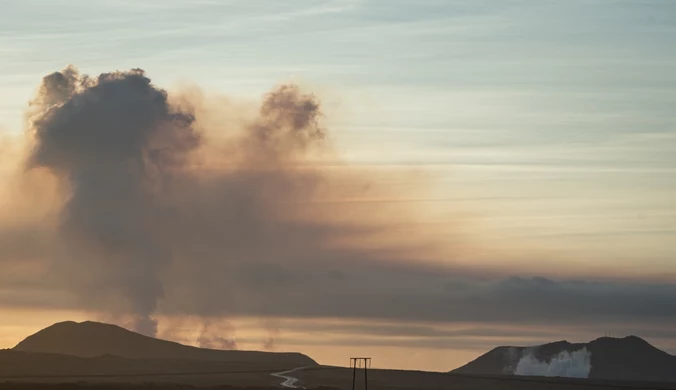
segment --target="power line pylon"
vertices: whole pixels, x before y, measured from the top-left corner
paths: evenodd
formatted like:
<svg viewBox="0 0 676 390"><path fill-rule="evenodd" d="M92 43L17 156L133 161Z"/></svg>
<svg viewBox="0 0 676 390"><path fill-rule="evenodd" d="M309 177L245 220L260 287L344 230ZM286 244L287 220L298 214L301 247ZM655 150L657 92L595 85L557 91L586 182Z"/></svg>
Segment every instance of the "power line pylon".
<svg viewBox="0 0 676 390"><path fill-rule="evenodd" d="M371 365L371 357L355 357L350 359L350 365L353 370L352 386L352 390L356 389L355 384L356 386L356 376L357 368L361 368L363 363L364 373L364 390L368 390L368 369Z"/></svg>

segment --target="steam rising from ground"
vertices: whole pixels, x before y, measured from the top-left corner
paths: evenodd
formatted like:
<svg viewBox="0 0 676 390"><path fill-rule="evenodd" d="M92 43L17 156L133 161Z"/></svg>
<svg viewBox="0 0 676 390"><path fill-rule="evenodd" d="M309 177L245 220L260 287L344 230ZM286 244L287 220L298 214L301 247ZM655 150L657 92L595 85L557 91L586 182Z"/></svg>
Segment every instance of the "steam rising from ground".
<svg viewBox="0 0 676 390"><path fill-rule="evenodd" d="M202 348L214 349L235 350L237 349L237 344L234 335L235 331L234 327L227 323L226 324L226 329L221 328L217 330L212 329L212 324L206 320L196 341L197 345Z"/></svg>
<svg viewBox="0 0 676 390"><path fill-rule="evenodd" d="M518 362L514 371L514 375L556 377L587 378L591 370L591 353L585 348L573 352L563 351L553 356L547 361L539 361L530 350L524 354Z"/></svg>
<svg viewBox="0 0 676 390"><path fill-rule="evenodd" d="M47 266L48 282L67 287L85 308L106 312L119 323L125 317L133 329L149 335L157 334L157 312L202 316L225 316L243 313L275 314L267 297L282 290L291 298L301 298L295 285L331 287L332 281L341 280L340 267L356 263L366 266L385 260L394 265L412 252L393 229L384 228L383 220L391 218L388 210L371 204L366 208L348 201L371 189L372 180L325 161L332 154L318 99L293 85L281 85L266 95L258 109L223 99L209 99L194 90L172 95L154 85L141 69L108 73L91 78L72 67L46 76L28 110L28 138L21 182L14 185L10 202L1 215L13 236L22 235L25 240L9 240L4 255ZM205 319L198 344L210 347L237 348L232 338L210 336L211 322ZM271 326L265 348L272 349L279 329ZM389 242L386 250L373 243ZM24 221L17 231L16 220Z"/></svg>

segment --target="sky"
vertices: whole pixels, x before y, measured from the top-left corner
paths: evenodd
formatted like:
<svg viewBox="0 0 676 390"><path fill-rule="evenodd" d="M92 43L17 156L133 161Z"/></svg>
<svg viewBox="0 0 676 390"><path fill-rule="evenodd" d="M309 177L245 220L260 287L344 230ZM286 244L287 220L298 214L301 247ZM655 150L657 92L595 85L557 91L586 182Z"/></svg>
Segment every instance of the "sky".
<svg viewBox="0 0 676 390"><path fill-rule="evenodd" d="M0 347L11 347L29 334L55 321L92 318L122 323L143 311L158 323L157 335L193 344L199 332L226 333L242 348L268 348L303 351L326 364L345 364L351 355L373 355L373 366L449 371L499 344L529 345L552 340L586 341L607 333L618 336L636 334L672 353L676 352L676 270L673 264L676 253L676 116L676 3L669 0L494 0L178 1L0 0L0 154L0 185L4 180L0 217ZM106 278L109 262L90 261L106 299L91 298L93 286L73 288L68 274L82 267L79 261L55 258L51 241L40 252L24 250L49 233L38 210L78 210L71 202L87 184L48 156L50 137L24 142L25 134L57 132L44 99L43 121L30 121L43 78L71 64L90 76L138 68L171 98L199 88L207 101L196 119L218 137L220 121L229 123L284 83L297 84L321 102L321 120L330 137L332 161L303 160L316 165L322 181L334 183L285 211L284 221L308 217L313 223L283 225L279 232L312 230L308 239L270 240L269 253L245 253L223 267L212 253L224 249L217 240L205 242L205 260L161 260L144 269L134 260L115 263L114 277ZM41 145L31 157L65 183L71 197L43 200L40 187L13 187L23 142ZM136 301L136 280L161 286L149 309L110 301ZM280 191L296 204L298 191L254 181L244 194ZM295 186L305 182L305 176L286 169L284 179ZM156 245L178 259L188 246ZM203 215L212 214L220 203L207 196ZM147 237L188 237L190 232L177 230ZM229 229L245 216L222 213ZM262 116L248 121L264 128L273 117ZM278 225L265 218L261 224L275 233ZM362 228L373 234L367 243L361 242ZM186 218L177 220L199 224L208 219ZM339 249L324 242L350 241ZM297 102L308 98L279 94ZM380 222L374 233L364 225ZM109 216L92 214L98 222Z"/></svg>

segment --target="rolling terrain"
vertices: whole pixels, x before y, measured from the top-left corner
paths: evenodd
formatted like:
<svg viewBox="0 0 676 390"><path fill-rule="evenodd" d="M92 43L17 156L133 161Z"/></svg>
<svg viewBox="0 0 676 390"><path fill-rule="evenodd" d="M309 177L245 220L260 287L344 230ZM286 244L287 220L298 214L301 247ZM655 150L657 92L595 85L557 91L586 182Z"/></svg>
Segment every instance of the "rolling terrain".
<svg viewBox="0 0 676 390"><path fill-rule="evenodd" d="M11 350L0 350L0 390L73 390L210 389L233 390L237 388L270 389L284 387L332 390L348 390L352 388L352 368L321 366L309 357L298 353L275 353L251 351L223 351L197 348L144 336L113 325L90 322L78 323L63 321L28 337ZM368 384L370 389L424 390L428 389L489 390L509 390L548 389L561 390L612 389L676 389L674 357L652 346L640 338L631 336L623 339L601 338L588 343L557 342L534 347L500 347L449 373L379 369L369 369ZM546 363L559 353L576 351L586 347L591 357L591 368L588 379L512 375L519 358L528 354ZM364 371L357 370L356 389L364 389Z"/></svg>
<svg viewBox="0 0 676 390"><path fill-rule="evenodd" d="M206 386L226 385L249 386L276 386L281 381L270 374L298 368L318 365L315 361L301 353L280 353L253 351L229 351L197 348L141 335L114 325L92 322L61 322L44 329L28 337L12 349L0 351L0 382L69 383L87 382L128 384L153 383Z"/></svg>
<svg viewBox="0 0 676 390"><path fill-rule="evenodd" d="M300 353L248 351L231 350L229 351L199 348L145 336L114 325L87 321L82 323L70 322L61 322L46 328L26 338L12 349L16 351L59 354L82 357L97 357L105 355L110 355L130 359L175 359L249 363L256 364L271 365L289 368L316 365L315 361Z"/></svg>

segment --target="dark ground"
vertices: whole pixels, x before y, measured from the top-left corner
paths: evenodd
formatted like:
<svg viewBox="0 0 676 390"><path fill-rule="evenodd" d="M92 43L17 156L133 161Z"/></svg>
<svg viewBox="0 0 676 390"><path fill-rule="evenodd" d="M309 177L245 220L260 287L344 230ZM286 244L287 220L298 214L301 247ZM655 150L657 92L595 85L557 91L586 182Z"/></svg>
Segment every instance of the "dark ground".
<svg viewBox="0 0 676 390"><path fill-rule="evenodd" d="M544 389L551 390L676 390L676 383L626 382L578 379L504 376L480 376L427 372L388 370L374 370L369 370L368 390L380 390L384 389L401 390L536 390ZM141 379L137 382L128 382L121 378L119 382L102 381L98 380L76 381L69 383L44 383L8 381L0 384L0 390L201 390L279 390L281 380L268 375L260 375L256 378L220 378L226 385L197 381L195 385L185 383L169 382L156 378ZM301 379L301 385L308 389L327 390L350 390L352 386L352 370L347 368L327 367L318 367L295 372L291 375ZM364 390L363 371L358 371L357 389ZM262 385L252 385L259 382Z"/></svg>
<svg viewBox="0 0 676 390"><path fill-rule="evenodd" d="M368 374L369 390L389 389L398 390L534 390L544 389L559 390L610 390L614 389L633 390L655 390L676 389L676 383L638 382L561 378L530 377L514 376L488 376L401 370L383 370L369 369ZM344 390L350 390L352 385L352 370L347 368L323 367L319 366L297 371L291 374L301 380L301 384L309 388L320 386L332 387ZM363 371L357 370L357 389L363 389Z"/></svg>
<svg viewBox="0 0 676 390"><path fill-rule="evenodd" d="M80 383L47 384L29 383L17 383L8 382L4 383L0 383L0 390L277 390L280 388L272 387L235 387L227 386L205 387L195 387L186 385L174 384L161 384L157 383L145 384L124 384ZM315 390L336 390L336 389L324 387L320 387Z"/></svg>

